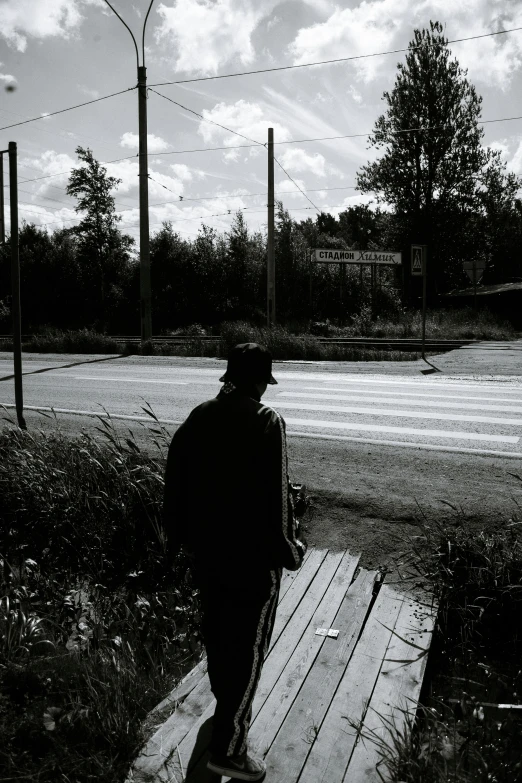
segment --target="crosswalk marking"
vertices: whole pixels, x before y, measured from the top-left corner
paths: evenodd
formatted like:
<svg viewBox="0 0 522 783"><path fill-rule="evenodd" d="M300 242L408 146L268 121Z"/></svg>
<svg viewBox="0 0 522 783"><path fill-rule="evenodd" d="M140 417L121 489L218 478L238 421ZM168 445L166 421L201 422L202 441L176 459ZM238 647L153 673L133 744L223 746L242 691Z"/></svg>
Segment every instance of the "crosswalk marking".
<svg viewBox="0 0 522 783"><path fill-rule="evenodd" d="M346 413L359 414L365 414L375 416L386 416L454 421L522 426L522 419L500 418L481 416L469 416L461 414L450 414L431 412L408 411L400 410L380 409L352 406L343 406L285 402L279 402L279 399L273 406L277 408Z"/></svg>
<svg viewBox="0 0 522 783"><path fill-rule="evenodd" d="M441 402L427 398L421 399L416 398L411 400L395 399L390 400L384 397L372 397L371 403L377 403L435 407L438 408L464 408L472 410L483 410L512 413L522 413L522 407L504 406L477 404L469 403L467 398L462 398L459 403L451 402ZM277 395L279 397L289 397L310 398L324 400L339 400L353 402L368 402L368 398L354 394L345 395L343 394L312 394L304 392L282 392Z"/></svg>
<svg viewBox="0 0 522 783"><path fill-rule="evenodd" d="M358 424L338 421L339 422L301 418L285 418L286 424L307 427L318 427L328 429L333 429L387 433L392 433L404 435L417 435L424 437L446 438L516 444L520 437L501 435L490 435L481 433L461 432L450 430L434 430L366 424L362 422Z"/></svg>
<svg viewBox="0 0 522 783"><path fill-rule="evenodd" d="M417 390L409 392L379 390L364 389L364 394L397 397L412 397L419 400L437 399L460 400L464 399L462 395L448 394L435 394L431 392L422 393ZM522 397L518 399L494 396L486 397L474 396L466 395L465 400L489 402L512 402L522 405ZM303 389L307 391L332 392L344 393L349 392L354 394L361 393L361 388L355 389L352 391L346 387L341 389L321 386L304 386Z"/></svg>

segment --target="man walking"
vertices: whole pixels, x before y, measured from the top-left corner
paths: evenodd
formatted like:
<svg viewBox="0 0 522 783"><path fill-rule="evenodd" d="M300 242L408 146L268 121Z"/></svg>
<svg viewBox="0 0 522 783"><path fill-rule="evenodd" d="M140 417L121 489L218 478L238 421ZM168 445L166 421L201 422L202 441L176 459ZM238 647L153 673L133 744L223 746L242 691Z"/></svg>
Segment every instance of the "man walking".
<svg viewBox="0 0 522 783"><path fill-rule="evenodd" d="M297 570L302 562L307 546L298 537L298 529L288 477L285 425L281 415L260 402L268 384L277 384L272 375L272 360L268 349L255 343L243 343L230 350L226 374L219 380L225 383L217 397L197 406L175 433L169 451L165 478L164 521L170 549L174 555L182 548L192 557L194 578L200 591L203 613L203 630L211 688L216 700L208 768L221 775L244 781L259 781L266 775L265 762L247 753L247 738L255 693L271 637L277 604L282 568Z"/></svg>

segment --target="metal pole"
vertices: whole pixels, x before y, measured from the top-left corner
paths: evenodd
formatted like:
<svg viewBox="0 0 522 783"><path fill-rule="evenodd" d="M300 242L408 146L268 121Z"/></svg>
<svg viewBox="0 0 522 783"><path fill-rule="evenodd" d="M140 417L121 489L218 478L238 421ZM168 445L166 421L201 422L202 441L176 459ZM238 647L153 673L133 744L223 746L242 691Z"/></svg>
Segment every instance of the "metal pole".
<svg viewBox="0 0 522 783"><path fill-rule="evenodd" d="M474 296L474 303L473 305L475 311L476 309L476 300L477 278L477 272L476 263L474 260L472 263L473 276Z"/></svg>
<svg viewBox="0 0 522 783"><path fill-rule="evenodd" d="M0 244L5 244L5 223L4 200L4 182L3 159L3 151L0 155Z"/></svg>
<svg viewBox="0 0 522 783"><path fill-rule="evenodd" d="M423 291L422 314L422 359L425 360L425 337L426 315L426 300L427 286L426 282L427 274L427 246L424 246L423 250L422 267L422 281Z"/></svg>
<svg viewBox="0 0 522 783"><path fill-rule="evenodd" d="M139 131L139 195L140 217L140 283L141 341L150 340L152 335L151 314L151 293L149 229L148 180L147 120L146 66L138 66Z"/></svg>
<svg viewBox="0 0 522 783"><path fill-rule="evenodd" d="M309 254L309 301L310 319L314 318L313 317L313 308L312 287L312 262L311 257L312 253L311 249L307 251Z"/></svg>
<svg viewBox="0 0 522 783"><path fill-rule="evenodd" d="M273 128L268 128L268 202L267 206L268 210L267 231L267 324L270 327L276 323L275 286L275 265L274 242L274 169L273 138Z"/></svg>
<svg viewBox="0 0 522 783"><path fill-rule="evenodd" d="M22 360L21 352L21 324L20 291L19 245L18 240L18 207L17 184L17 146L15 142L9 142L8 148L9 158L10 202L10 216L11 220L10 233L11 257L12 303L13 327L14 378L15 384L15 402L18 424L21 429L27 429L23 414Z"/></svg>

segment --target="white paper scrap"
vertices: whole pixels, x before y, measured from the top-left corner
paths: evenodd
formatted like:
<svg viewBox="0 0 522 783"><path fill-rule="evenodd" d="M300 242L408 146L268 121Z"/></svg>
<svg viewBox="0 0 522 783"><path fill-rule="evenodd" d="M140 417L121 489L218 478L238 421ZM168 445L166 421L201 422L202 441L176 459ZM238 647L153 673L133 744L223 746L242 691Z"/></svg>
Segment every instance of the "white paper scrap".
<svg viewBox="0 0 522 783"><path fill-rule="evenodd" d="M315 635L327 636L333 638L337 638L339 634L339 630L330 629L324 628L318 628L315 633Z"/></svg>

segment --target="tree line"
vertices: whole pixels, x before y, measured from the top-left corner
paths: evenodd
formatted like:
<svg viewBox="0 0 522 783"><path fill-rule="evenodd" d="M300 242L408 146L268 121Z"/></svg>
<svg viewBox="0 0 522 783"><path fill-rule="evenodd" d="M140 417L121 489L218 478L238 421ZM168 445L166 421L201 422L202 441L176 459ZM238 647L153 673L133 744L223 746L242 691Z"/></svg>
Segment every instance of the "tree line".
<svg viewBox="0 0 522 783"><path fill-rule="evenodd" d="M482 100L449 50L441 23L431 21L429 29L416 30L404 62L398 64L394 88L382 96L387 109L377 120L369 144L382 154L357 172L357 190L373 196L373 204L348 207L337 216L325 213L296 222L281 203L277 203L275 239L276 313L281 322L347 318L371 305L374 314L419 302L419 280L410 278L409 251L412 242L429 246L428 297L433 306L446 291L469 284L462 270L462 261L483 260L487 264L483 282L507 282L521 277L522 203L518 197L521 181L506 168L499 151L484 146L480 117ZM20 248L23 331L36 330L44 325L65 328L89 327L112 333L137 333L139 322L139 258L132 238L122 231L113 199L120 181L110 176L89 149L76 148L81 166L72 171L66 192L75 198L79 225L50 232L31 223L22 223L19 240ZM266 316L266 233L249 231L242 211L236 212L229 231L221 233L203 224L195 239L184 239L168 221L150 239L153 330L156 334L197 322L212 326L226 320L244 319L263 324ZM310 264L309 250L315 247L347 249L402 251L404 271L385 267L372 276L369 269ZM9 331L9 242L0 251L0 328Z"/></svg>

